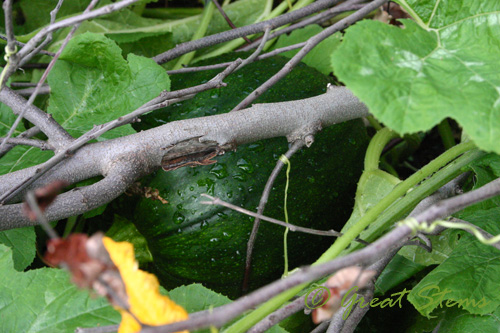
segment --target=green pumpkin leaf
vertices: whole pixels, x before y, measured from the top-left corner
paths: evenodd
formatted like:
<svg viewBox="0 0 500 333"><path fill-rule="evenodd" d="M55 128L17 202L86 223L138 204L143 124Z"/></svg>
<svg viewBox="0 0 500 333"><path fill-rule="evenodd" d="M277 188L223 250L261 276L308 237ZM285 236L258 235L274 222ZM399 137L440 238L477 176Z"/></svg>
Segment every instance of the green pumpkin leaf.
<svg viewBox="0 0 500 333"><path fill-rule="evenodd" d="M462 233L462 237L454 250L446 260L420 281L407 298L423 316L428 316L436 307L443 306L459 305L464 309L473 314L487 314L496 310L500 305L500 295L497 290L500 282L500 250L488 245L481 244L475 237L468 234ZM500 216L500 208L496 207L492 209L463 214L459 217L479 226L494 235L500 234L500 227L498 223Z"/></svg>
<svg viewBox="0 0 500 333"><path fill-rule="evenodd" d="M500 77L497 70L500 53L500 30L499 19L500 1L479 2L471 0L458 1L452 0L434 0L424 1L398 1L416 20L400 20L405 25L401 28L374 21L362 21L347 29L343 43L332 56L334 74L368 106L371 113L386 125L402 134L428 130L447 117L454 118L481 149L500 153Z"/></svg>
<svg viewBox="0 0 500 333"><path fill-rule="evenodd" d="M32 263L36 253L36 236L33 227L26 227L24 228L20 228L8 230L0 232L0 243L10 247L12 251L12 257L15 270L22 271Z"/></svg>
<svg viewBox="0 0 500 333"><path fill-rule="evenodd" d="M49 76L48 81L51 88L51 95L49 103L49 111L59 123L73 135L78 136L91 129L94 125L103 123L115 119L132 111L156 96L163 90L169 89L170 83L168 76L162 68L151 60L131 54L126 61L121 54L121 49L111 40L101 35L90 33L86 33L77 36L69 43ZM133 129L128 125L111 131L103 135L104 138L111 138L134 133Z"/></svg>
<svg viewBox="0 0 500 333"><path fill-rule="evenodd" d="M120 314L103 298L91 297L88 292L80 290L69 281L69 274L63 270L50 268L37 269L26 272L19 272L14 269L12 261L12 251L7 247L0 244L0 269L2 276L0 283L0 332L68 332L73 331L78 327L92 327L116 324L120 322Z"/></svg>

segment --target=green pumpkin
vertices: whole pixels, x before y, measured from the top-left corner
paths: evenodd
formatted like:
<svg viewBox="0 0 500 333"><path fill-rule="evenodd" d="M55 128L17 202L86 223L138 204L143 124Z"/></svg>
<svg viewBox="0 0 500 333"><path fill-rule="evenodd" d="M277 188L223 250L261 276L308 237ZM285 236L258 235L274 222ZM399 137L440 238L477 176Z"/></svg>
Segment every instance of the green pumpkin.
<svg viewBox="0 0 500 333"><path fill-rule="evenodd" d="M280 155L288 150L286 138L275 138L240 146L235 151L216 157L217 163L212 165L182 168L167 172L161 170L144 180L142 184L159 190L162 197L169 201L167 205L144 197L139 200L134 213L134 224L146 239L154 260L155 272L167 289L194 282L199 282L212 289L234 298L240 295L244 273L247 243L253 224L253 218L220 206L199 204L205 199L199 195L205 193L256 212L264 186ZM364 154L368 140L362 121L356 120L329 127L318 133L312 146L292 156L288 202L289 223L321 230L340 230L351 213L356 184L362 170ZM286 58L277 56L248 65L226 79L227 87L198 94L195 98L154 112L135 125L136 130L143 130L173 121L228 112L246 96L280 69L287 62ZM283 235L285 228L263 221L260 227L254 251L249 289L254 289L281 277L284 267ZM307 98L324 93L331 79L301 63L285 78L257 99L255 103L267 103ZM288 259L291 268L312 263L335 239L290 231L288 238ZM283 169L276 181L265 210L265 215L284 220L283 200L286 177ZM172 75L172 89L181 89L208 81L221 70L211 70L202 72ZM198 63L199 66L234 60L236 55L230 54ZM237 53L236 56L244 57L249 55Z"/></svg>

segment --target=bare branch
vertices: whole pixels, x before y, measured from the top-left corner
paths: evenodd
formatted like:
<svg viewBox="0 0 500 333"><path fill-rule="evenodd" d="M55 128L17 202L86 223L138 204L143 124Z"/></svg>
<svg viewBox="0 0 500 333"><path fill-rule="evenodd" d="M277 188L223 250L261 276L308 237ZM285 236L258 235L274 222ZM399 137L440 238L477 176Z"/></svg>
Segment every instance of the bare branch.
<svg viewBox="0 0 500 333"><path fill-rule="evenodd" d="M247 110L205 117L173 122L142 132L120 138L85 145L72 156L25 189L37 188L57 179L73 183L99 175L104 175L117 166L116 161L120 157L120 163L128 164L130 159L140 158L143 176L160 166L165 147L188 139L201 137L201 141L214 141L221 145L231 144L238 145L272 137L286 136L308 124L318 122L325 127L341 122L365 116L368 114L367 108L345 87L338 87L322 95L306 99L281 103L257 104ZM36 174L43 164L34 167L28 168L0 176L0 193L7 193L15 186ZM71 216L72 208L55 203L48 209L60 218ZM6 224L12 226L8 219L13 218L12 212L9 218L4 213L5 206L0 206L0 229L4 229ZM19 228L27 223L20 214L16 219ZM12 200L20 200L25 190L21 190ZM66 150L70 154L73 145L69 145ZM81 144L83 139L78 138L74 143Z"/></svg>
<svg viewBox="0 0 500 333"><path fill-rule="evenodd" d="M10 138L6 141L7 145L25 145L29 146L36 147L42 150L55 150L55 148L45 141L36 139L32 139L20 137L16 137L14 138ZM4 140L5 138L0 137L0 140Z"/></svg>
<svg viewBox="0 0 500 333"><path fill-rule="evenodd" d="M116 161L119 166L115 168L103 179L92 185L83 187L79 187L59 195L53 204L46 210L45 215L49 221L59 220L65 217L78 215L99 207L105 203L110 202L121 194L139 177L144 174L136 167L142 167L144 166L136 161L127 161L127 164ZM32 222L21 214L18 213L22 210L22 204L11 204L13 205L0 206L0 209L5 216L6 223L2 223L0 229L9 229L19 227L20 222L25 226L32 225L36 225L36 222ZM68 211L63 214L56 208L59 206L66 206Z"/></svg>
<svg viewBox="0 0 500 333"><path fill-rule="evenodd" d="M13 54L16 50L16 41L15 37L13 24L12 7L12 0L5 0L3 4L3 9L5 16L5 25L7 45L7 50Z"/></svg>
<svg viewBox="0 0 500 333"><path fill-rule="evenodd" d="M265 332L273 326L292 315L304 309L305 305L305 296L302 296L293 301L274 312L269 315L246 332L249 333L256 333Z"/></svg>
<svg viewBox="0 0 500 333"><path fill-rule="evenodd" d="M260 224L260 217L255 217L253 227L249 238L247 244L247 248L245 270L242 288L242 292L246 292L248 289L249 278L251 269L252 257L254 245L256 240ZM273 185L278 175L285 164L279 159L278 160L275 167L271 173L267 181L261 197L257 211L257 216L259 216L263 214L266 205ZM299 150L306 144L303 140L296 140L289 149L284 155L289 159ZM309 134L314 136L314 133Z"/></svg>
<svg viewBox="0 0 500 333"><path fill-rule="evenodd" d="M30 40L19 52L20 57L23 58L33 50L45 37L49 33L65 27L71 26L81 22L101 16L106 15L119 10L128 6L138 1L139 0L124 0L119 2L110 4L89 12L74 16L60 21L43 28L32 38Z"/></svg>
<svg viewBox="0 0 500 333"><path fill-rule="evenodd" d="M24 189L42 176L53 167L72 154L88 142L115 128L131 122L139 116L145 113L162 108L185 99L184 97L172 98L172 96L181 96L180 91L187 96L192 97L194 92L202 91L222 85L222 78L224 78L236 68L240 64L241 60L237 60L224 71L218 75L212 80L206 84L169 93L170 92L163 93L158 97L149 102L127 115L102 125L96 126L91 130L58 151L56 155L41 165L36 169L35 173L25 179L0 196L0 204L6 203ZM162 100L164 102L157 103ZM172 99L167 99L169 97Z"/></svg>
<svg viewBox="0 0 500 333"><path fill-rule="evenodd" d="M36 126L45 134L49 137L49 142L56 147L58 147L72 141L73 139L51 116L33 105L27 105L27 101L16 93L16 92L5 86L0 92L0 101L12 109L14 113L18 115L22 113L25 108L25 111L24 117L29 121Z"/></svg>
<svg viewBox="0 0 500 333"><path fill-rule="evenodd" d="M40 50L40 54L51 56L54 56L54 54L55 53L44 50ZM24 47L27 44L17 41L14 43L18 46ZM6 40L7 42L7 37L5 36L0 34L0 39Z"/></svg>
<svg viewBox="0 0 500 333"><path fill-rule="evenodd" d="M33 103L42 87L50 72L54 66L57 60L73 35L80 25L78 22L71 30L65 38L61 46L54 56L51 60L47 68L44 72L35 88L33 93L28 100L22 111L19 114L17 118L4 139L0 145L0 150L2 150L6 143L9 138L10 138L20 122L23 118L26 111ZM63 0L59 0L59 1L56 7L51 13L51 23L55 22L56 15L60 8L62 4ZM93 0L88 6L84 12L84 13L89 11L96 5L99 0ZM47 37L45 42L40 45L39 48L43 48L44 44L50 42L52 39L52 34L50 33ZM30 54L22 60L26 62L30 56ZM36 50L31 53L33 57L33 55L38 50ZM10 67L15 71L17 69L14 67Z"/></svg>
<svg viewBox="0 0 500 333"><path fill-rule="evenodd" d="M36 88L32 88L20 89L15 91L16 93L22 96L29 96L37 92L37 95L43 95L50 94L50 87L47 85L45 85L43 86L37 90Z"/></svg>
<svg viewBox="0 0 500 333"><path fill-rule="evenodd" d="M198 40L180 44L175 48L153 57L153 60L160 64L167 62L189 52L228 41L241 37L250 35L265 31L268 26L272 29L297 20L332 6L339 2L339 0L318 0L311 4L298 10L293 11L289 13L281 15L273 19L261 22L251 25L208 36Z"/></svg>
<svg viewBox="0 0 500 333"><path fill-rule="evenodd" d="M232 29L236 29L236 27L229 17L227 15L217 0L212 0L215 5L220 13L224 18L228 24ZM251 40L247 39L249 38L245 36L241 37L248 43L251 43Z"/></svg>
<svg viewBox="0 0 500 333"><path fill-rule="evenodd" d="M270 35L268 39L271 40L282 35L304 27L311 24L318 23L331 18L341 13L348 11L357 10L361 9L365 5L358 4L354 4L342 3L337 6L311 17L274 32ZM256 47L259 43L259 39L250 44L239 49L238 51L248 51Z"/></svg>
<svg viewBox="0 0 500 333"><path fill-rule="evenodd" d="M53 35L51 31L50 33L48 33L44 41L39 45L32 51L23 58L21 60L18 66L21 67L26 64L36 55L40 53L45 46L49 44L52 40ZM55 9L50 12L50 23L48 24L52 24L55 22L57 14L61 7L64 0L59 0L55 8Z"/></svg>
<svg viewBox="0 0 500 333"><path fill-rule="evenodd" d="M259 87L250 94L232 110L239 110L247 107L259 96L266 91L290 72L307 54L313 48L322 41L334 33L347 27L367 15L372 11L373 11L389 0L375 0L356 12L325 29L321 32L307 41L305 46L279 71ZM345 3L354 4L361 2L363 0L351 0Z"/></svg>
<svg viewBox="0 0 500 333"><path fill-rule="evenodd" d="M337 231L331 230L325 231L307 228L298 226L288 223L282 221L255 213L232 204L226 202L220 199L206 194L201 195L211 200L207 201L201 201L200 204L211 205L218 205L232 209L239 212L253 217L257 217L261 219L269 222L286 228L287 227L293 232L299 232L316 235L324 236L328 236L339 237L343 235Z"/></svg>

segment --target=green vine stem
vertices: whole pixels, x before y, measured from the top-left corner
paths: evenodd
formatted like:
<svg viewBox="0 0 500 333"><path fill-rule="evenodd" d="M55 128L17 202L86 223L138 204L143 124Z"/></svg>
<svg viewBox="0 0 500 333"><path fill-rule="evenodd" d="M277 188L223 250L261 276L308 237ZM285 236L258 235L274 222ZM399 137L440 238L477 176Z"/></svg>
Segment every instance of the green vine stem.
<svg viewBox="0 0 500 333"><path fill-rule="evenodd" d="M406 180L396 186L392 192L369 210L362 218L331 246L313 265L321 264L333 259L341 253L357 236L385 210L390 207L392 218L387 213L379 217L387 219L388 223L402 212L395 208L412 207L426 196L432 193L447 182L455 177L469 164L473 161L484 155L484 153L477 150L467 154L464 153L475 148L474 144L470 142L466 142L455 146L432 161ZM229 327L225 332L232 333L242 332L247 330L268 315L273 312L308 285L307 283L295 287L274 297ZM435 174L400 200L397 205L390 206L411 188L433 173ZM462 154L465 154L448 166L446 166L449 162L455 159ZM373 165L370 161L369 165Z"/></svg>
<svg viewBox="0 0 500 333"><path fill-rule="evenodd" d="M399 136L394 132L388 128L383 128L375 134L375 136L371 140L367 149L365 158L364 169L364 173L378 169L380 159L382 151L389 141Z"/></svg>
<svg viewBox="0 0 500 333"><path fill-rule="evenodd" d="M458 145L446 151L421 169L416 172L404 181L399 184L385 197L374 206L355 224L340 237L335 242L314 264L320 264L335 258L343 250L369 225L393 203L408 192L411 188L415 186L427 177L436 172L441 168L462 154L476 147L472 142L466 142Z"/></svg>
<svg viewBox="0 0 500 333"><path fill-rule="evenodd" d="M210 22L212 19L215 7L214 3L211 0L206 6L203 11L200 24L197 30L193 36L191 40L196 40L204 37L207 30ZM179 69L183 67L183 65L188 65L194 57L196 51L195 51L182 55L178 60L173 68L174 70Z"/></svg>
<svg viewBox="0 0 500 333"><path fill-rule="evenodd" d="M477 149L474 149L464 154L438 171L431 177L423 182L417 187L408 192L405 196L394 203L381 214L372 225L371 232L369 236L365 240L370 241L375 239L379 236L396 221L402 218L412 210L419 202L456 177L463 172L467 165L487 154ZM353 242L350 248L341 254L350 253L359 249L359 245Z"/></svg>
<svg viewBox="0 0 500 333"><path fill-rule="evenodd" d="M438 131L441 137L441 139L445 148L445 149L449 149L455 145L455 139L453 135L453 132L449 123L448 119L444 119L438 126Z"/></svg>

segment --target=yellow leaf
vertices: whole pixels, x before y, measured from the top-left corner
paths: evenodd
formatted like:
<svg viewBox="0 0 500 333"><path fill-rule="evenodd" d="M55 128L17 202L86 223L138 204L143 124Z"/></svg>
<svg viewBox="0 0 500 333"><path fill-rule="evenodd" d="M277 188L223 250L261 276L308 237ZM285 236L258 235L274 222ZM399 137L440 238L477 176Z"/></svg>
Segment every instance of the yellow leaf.
<svg viewBox="0 0 500 333"><path fill-rule="evenodd" d="M127 242L115 242L111 239L107 237L103 237L103 243L109 254L113 262L117 267L125 284L128 301L130 308L128 312L124 309L118 308L122 316L122 320L119 329L118 333L125 333L140 332L141 326L129 312L131 312L141 323L154 326L162 325L188 319L188 313L181 307L167 297L159 294L159 283L156 277L152 274L139 270L138 265L134 258L134 252L133 245Z"/></svg>

